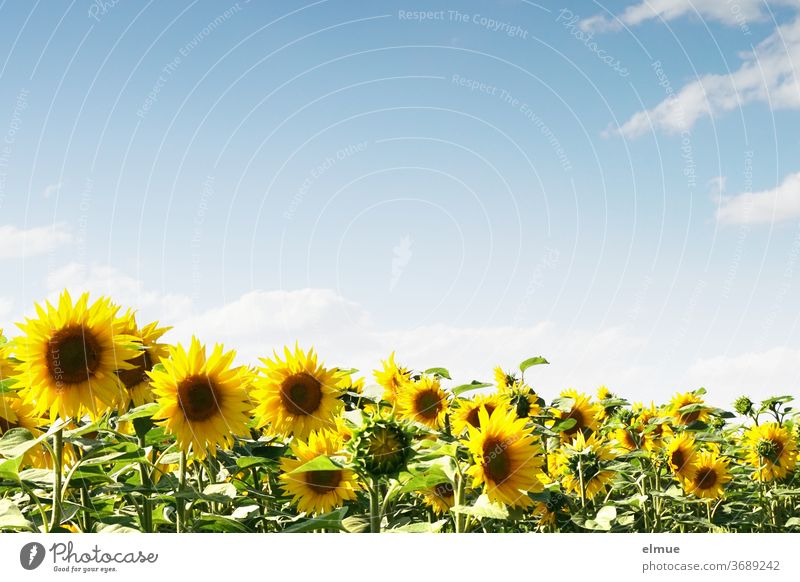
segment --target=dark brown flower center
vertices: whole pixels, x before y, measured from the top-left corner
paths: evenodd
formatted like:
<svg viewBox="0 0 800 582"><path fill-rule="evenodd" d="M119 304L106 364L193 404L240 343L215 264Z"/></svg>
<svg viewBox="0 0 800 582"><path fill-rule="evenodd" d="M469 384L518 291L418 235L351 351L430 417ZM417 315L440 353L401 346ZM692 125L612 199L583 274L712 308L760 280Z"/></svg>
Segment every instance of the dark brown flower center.
<svg viewBox="0 0 800 582"><path fill-rule="evenodd" d="M695 485L697 489L705 490L713 488L717 482L717 475L715 469L708 467L710 468L703 468L698 471L695 480Z"/></svg>
<svg viewBox="0 0 800 582"><path fill-rule="evenodd" d="M342 479L342 472L339 470L326 470L322 471L311 471L304 473L306 485L317 494L323 494L328 493L336 489L339 485Z"/></svg>
<svg viewBox="0 0 800 582"><path fill-rule="evenodd" d="M479 411L481 406L476 406L469 412L466 419L469 424L475 428L479 428L480 424L479 417ZM485 404L484 406L489 416L491 416L495 409L495 406L491 404Z"/></svg>
<svg viewBox="0 0 800 582"><path fill-rule="evenodd" d="M183 381L178 388L178 396L179 404L187 420L197 422L206 420L220 411L220 404L218 401L218 393L212 382L207 377L190 377Z"/></svg>
<svg viewBox="0 0 800 582"><path fill-rule="evenodd" d="M321 403L323 394L322 389L322 384L315 378L307 373L303 372L291 376L285 379L281 385L280 394L283 405L292 415L305 416L311 415L317 411Z"/></svg>
<svg viewBox="0 0 800 582"><path fill-rule="evenodd" d="M512 475L512 462L507 447L503 442L493 439L487 439L484 444L483 449L483 468L485 473L490 480L499 485L506 481Z"/></svg>
<svg viewBox="0 0 800 582"><path fill-rule="evenodd" d="M416 415L429 420L435 419L438 415L442 408L442 402L438 393L433 390L424 390L417 394L414 401L414 411Z"/></svg>
<svg viewBox="0 0 800 582"><path fill-rule="evenodd" d="M9 430L16 428L20 428L18 424L12 422L5 418L0 416L0 435L5 434Z"/></svg>
<svg viewBox="0 0 800 582"><path fill-rule="evenodd" d="M577 407L573 407L570 411L562 420L574 419L576 422L572 427L565 430L563 432L568 435L572 435L576 433L580 430L585 427L585 421L584 416L581 410Z"/></svg>
<svg viewBox="0 0 800 582"><path fill-rule="evenodd" d="M454 488L452 484L448 482L449 483L442 483L438 484L434 487L433 494L440 499L445 500L452 499L454 496Z"/></svg>
<svg viewBox="0 0 800 582"><path fill-rule="evenodd" d="M58 391L64 390L64 385L74 385L89 380L100 365L101 346L96 337L88 330L81 326L74 326L58 330L48 342L47 351L47 366L51 377L55 380Z"/></svg>
<svg viewBox="0 0 800 582"><path fill-rule="evenodd" d="M119 378L129 391L144 382L149 382L149 377L146 372L153 370L153 363L149 352L145 349L136 357L127 362L135 367L131 369L119 370L116 373Z"/></svg>
<svg viewBox="0 0 800 582"><path fill-rule="evenodd" d="M686 461L685 454L682 449L677 449L671 453L671 462L676 471L681 471Z"/></svg>

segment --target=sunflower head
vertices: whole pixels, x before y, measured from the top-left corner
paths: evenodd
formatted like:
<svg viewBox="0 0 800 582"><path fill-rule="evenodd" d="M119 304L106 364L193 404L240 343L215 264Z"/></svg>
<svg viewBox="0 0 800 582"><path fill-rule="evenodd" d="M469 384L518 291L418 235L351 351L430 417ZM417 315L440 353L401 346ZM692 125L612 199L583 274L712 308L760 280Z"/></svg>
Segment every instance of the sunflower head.
<svg viewBox="0 0 800 582"><path fill-rule="evenodd" d="M498 389L502 391L510 389L521 382L513 372L505 372L500 366L494 367L494 378Z"/></svg>
<svg viewBox="0 0 800 582"><path fill-rule="evenodd" d="M402 418L422 424L433 429L438 429L442 427L448 411L448 395L442 388L438 377L425 375L416 381L406 384L403 390L399 395L397 405L398 415Z"/></svg>
<svg viewBox="0 0 800 582"><path fill-rule="evenodd" d="M285 346L283 359L275 352L273 359L263 359L264 366L256 378L252 395L257 403L256 413L260 426L268 426L272 433L286 436L290 434L304 439L313 431L326 429L333 430L336 426L336 420L344 406L339 397L342 392L340 385L343 375L338 369L327 369L319 362L313 348L305 352L296 345L293 351Z"/></svg>
<svg viewBox="0 0 800 582"><path fill-rule="evenodd" d="M137 339L140 346L140 351L137 357L129 361L132 367L125 369L117 370L116 373L124 387L120 399L119 406L122 411L131 405L135 407L143 405L153 401L153 395L148 374L156 364L167 358L169 354L168 346L159 342L159 338L172 328L160 328L158 322L151 323L141 328L137 325L135 313L130 310L117 320L121 333Z"/></svg>
<svg viewBox="0 0 800 582"><path fill-rule="evenodd" d="M677 425L688 426L696 422L706 422L709 418L709 410L706 406L704 401L696 392L688 392L690 393L677 394L671 399L669 407L669 412Z"/></svg>
<svg viewBox="0 0 800 582"><path fill-rule="evenodd" d="M598 430L598 418L601 414L598 405L592 403L587 395L580 393L573 389L568 389L561 393L555 407L550 409L554 419L548 422L550 426L554 427L565 421L574 420L574 423L568 423L568 427L561 430L562 441L569 442L579 433L592 433Z"/></svg>
<svg viewBox="0 0 800 582"><path fill-rule="evenodd" d="M745 441L747 449L747 461L755 468L753 479L760 481L782 480L794 470L797 462L797 442L794 436L788 429L776 423L767 423L751 427L745 434Z"/></svg>
<svg viewBox="0 0 800 582"><path fill-rule="evenodd" d="M193 337L188 351L180 344L170 348L168 359L148 373L152 380L154 394L159 407L152 419L161 422L169 433L173 434L183 450L188 451L190 446L197 458L216 454L216 447L229 448L233 442L233 437L248 434L250 405L248 401L247 389L250 379L246 367L233 367L234 351L225 352L221 345L216 345L211 354L207 356L206 347Z"/></svg>
<svg viewBox="0 0 800 582"><path fill-rule="evenodd" d="M458 402L458 407L452 415L452 422L454 431L456 435L461 435L466 431L468 426L480 427L479 410L484 407L490 416L499 407L507 407L508 404L497 394L490 395L481 395L471 399L460 399Z"/></svg>
<svg viewBox="0 0 800 582"><path fill-rule="evenodd" d="M338 433L326 430L310 432L307 442L296 438L292 443L291 448L292 457L283 458L280 465L282 473L279 478L283 483L283 489L300 511L313 515L323 514L342 506L346 501L355 500L358 484L353 470L333 463L332 457L341 457L343 453L343 444ZM331 460L330 467L317 470L302 470L303 466L320 457L327 457Z"/></svg>
<svg viewBox="0 0 800 582"><path fill-rule="evenodd" d="M464 441L473 459L473 465L467 469L467 474L473 478L473 487L483 486L486 494L490 501L503 503L510 506L528 507L533 504L526 492L541 492L547 479L542 469L543 461L543 451L537 439L526 426L526 420L517 418L513 412L505 408L497 408L490 416L484 406L479 411L479 427L468 426L468 436Z"/></svg>
<svg viewBox="0 0 800 582"><path fill-rule="evenodd" d="M395 362L395 354L393 351L387 360L381 360L382 368L374 370L374 376L377 382L384 390L383 399L393 405L397 402L398 395L403 387L411 380L411 371Z"/></svg>
<svg viewBox="0 0 800 582"><path fill-rule="evenodd" d="M698 452L695 443L694 437L685 432L671 439L667 445L665 452L667 464L674 473L676 478L680 481L693 479L696 473L697 469Z"/></svg>
<svg viewBox="0 0 800 582"><path fill-rule="evenodd" d="M686 492L704 499L716 499L724 496L724 485L732 479L728 469L728 462L715 452L705 451L697 454L696 469L692 477L683 480L683 485Z"/></svg>
<svg viewBox="0 0 800 582"><path fill-rule="evenodd" d="M609 469L609 464L615 457L611 447L595 434L585 439L583 432L578 432L573 440L568 444L562 446L554 457L554 476L560 479L562 486L567 490L580 495L582 485L584 497L591 499L596 495L605 491L608 485L614 480L615 472Z"/></svg>
<svg viewBox="0 0 800 582"><path fill-rule="evenodd" d="M376 416L367 420L364 425L354 431L349 443L355 462L361 466L366 473L373 477L394 476L406 467L413 453L411 446L412 438L409 430L400 422L391 417Z"/></svg>
<svg viewBox="0 0 800 582"><path fill-rule="evenodd" d="M440 483L426 489L421 492L423 502L426 506L430 507L435 514L440 515L447 514L455 504L455 493L453 484L448 481Z"/></svg>
<svg viewBox="0 0 800 582"><path fill-rule="evenodd" d="M139 355L136 339L121 332L115 318L117 310L108 299L102 298L90 305L88 294L82 294L75 303L67 291L61 294L57 307L48 302L44 306L36 305L37 317L19 325L24 335L16 340L15 353L19 362L15 377L27 402L34 404L38 414L48 412L51 420L59 416L78 418L87 413L97 418L118 401L122 386L115 372L134 367L129 362Z"/></svg>
<svg viewBox="0 0 800 582"><path fill-rule="evenodd" d="M539 519L539 525L546 528L556 526L558 522L568 516L569 512L569 498L558 490L552 490L548 492L547 501L540 501L535 504L533 512Z"/></svg>
<svg viewBox="0 0 800 582"><path fill-rule="evenodd" d="M746 396L741 396L735 400L734 405L734 410L739 414L743 416L750 415L753 411L754 402L750 398Z"/></svg>

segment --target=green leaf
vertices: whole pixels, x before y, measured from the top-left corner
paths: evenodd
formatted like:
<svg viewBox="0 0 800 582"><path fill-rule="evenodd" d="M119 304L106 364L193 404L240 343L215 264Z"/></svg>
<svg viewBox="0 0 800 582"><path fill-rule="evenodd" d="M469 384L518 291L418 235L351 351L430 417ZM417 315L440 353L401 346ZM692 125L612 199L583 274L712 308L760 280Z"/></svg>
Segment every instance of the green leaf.
<svg viewBox="0 0 800 582"><path fill-rule="evenodd" d="M247 505L245 506L241 506L236 508L231 515L232 518L242 520L250 518L258 514L260 510L260 505Z"/></svg>
<svg viewBox="0 0 800 582"><path fill-rule="evenodd" d="M370 526L369 519L364 516L350 516L342 519L342 528L349 533L363 533L369 530Z"/></svg>
<svg viewBox="0 0 800 582"><path fill-rule="evenodd" d="M222 516L211 514L201 514L201 516L193 522L194 529L198 531L215 532L250 533L250 530L240 522L234 519Z"/></svg>
<svg viewBox="0 0 800 582"><path fill-rule="evenodd" d="M800 517L790 517L786 522L784 526L788 528L793 527L800 527Z"/></svg>
<svg viewBox="0 0 800 582"><path fill-rule="evenodd" d="M457 505L451 508L451 511L455 513L470 515L480 518L499 519L505 519L509 516L508 511L504 505L491 502L485 494L481 494L473 506L463 506Z"/></svg>
<svg viewBox="0 0 800 582"><path fill-rule="evenodd" d="M452 380L452 379L448 370L444 368L439 367L429 368L429 369L425 370L424 374L431 374L448 379L448 380Z"/></svg>
<svg viewBox="0 0 800 582"><path fill-rule="evenodd" d="M230 483L219 483L215 484L211 484L205 487L203 491L203 495L210 496L220 496L232 499L236 497L237 491L234 485Z"/></svg>
<svg viewBox="0 0 800 582"><path fill-rule="evenodd" d="M520 369L523 373L532 366L548 364L550 363L544 358L540 356L529 358L520 363Z"/></svg>
<svg viewBox="0 0 800 582"><path fill-rule="evenodd" d="M18 507L10 499L0 499L0 530L11 529L22 529L34 531L33 523L26 519Z"/></svg>
<svg viewBox="0 0 800 582"><path fill-rule="evenodd" d="M236 463L239 468L244 469L251 468L251 467L267 465L272 464L272 460L267 458L251 456L244 456L236 458Z"/></svg>
<svg viewBox="0 0 800 582"><path fill-rule="evenodd" d="M462 385L452 388L451 392L454 396L458 396L469 391L482 388L494 386L490 383L480 382L474 379L471 383Z"/></svg>
<svg viewBox="0 0 800 582"><path fill-rule="evenodd" d="M20 480L29 483L39 486L52 488L54 480L53 471L51 470L32 468L22 470L19 475Z"/></svg>
<svg viewBox="0 0 800 582"><path fill-rule="evenodd" d="M432 523L422 522L416 523L412 523L395 528L386 530L386 533L438 533L448 521L446 518Z"/></svg>
<svg viewBox="0 0 800 582"><path fill-rule="evenodd" d="M321 529L335 529L339 530L343 529L342 521L347 512L348 507L341 507L334 511L314 518L304 520L297 522L283 530L286 533L306 533Z"/></svg>
<svg viewBox="0 0 800 582"><path fill-rule="evenodd" d="M342 467L327 456L321 455L289 472L291 474L304 473L314 471L339 471Z"/></svg>
<svg viewBox="0 0 800 582"><path fill-rule="evenodd" d="M117 419L120 421L130 421L139 418L152 417L159 408L158 403L148 403L133 409L122 415Z"/></svg>
<svg viewBox="0 0 800 582"><path fill-rule="evenodd" d="M577 420L573 418L568 418L559 422L553 426L552 430L557 433L560 432L564 432L569 430L573 428L577 424Z"/></svg>
<svg viewBox="0 0 800 582"><path fill-rule="evenodd" d="M96 529L98 533L141 533L137 529L120 524L101 524L103 523L97 525Z"/></svg>
<svg viewBox="0 0 800 582"><path fill-rule="evenodd" d="M15 481L19 481L19 470L22 460L22 455L14 458L3 461L0 465L0 478Z"/></svg>
<svg viewBox="0 0 800 582"><path fill-rule="evenodd" d="M610 522L617 518L617 511L615 507L610 505L608 505L601 508L597 513L595 519L597 521L605 521Z"/></svg>
<svg viewBox="0 0 800 582"><path fill-rule="evenodd" d="M15 392L14 385L18 382L13 378L7 378L0 381L0 394L5 393L11 392Z"/></svg>

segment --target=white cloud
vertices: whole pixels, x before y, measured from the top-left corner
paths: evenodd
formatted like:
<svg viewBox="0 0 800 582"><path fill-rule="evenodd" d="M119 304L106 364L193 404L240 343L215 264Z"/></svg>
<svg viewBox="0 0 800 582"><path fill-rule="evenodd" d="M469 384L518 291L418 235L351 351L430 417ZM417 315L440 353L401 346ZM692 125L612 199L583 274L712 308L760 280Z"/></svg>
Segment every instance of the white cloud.
<svg viewBox="0 0 800 582"><path fill-rule="evenodd" d="M713 74L705 75L683 87L650 110L638 112L618 129L617 133L630 138L637 137L656 128L672 134L689 131L699 119L709 115L714 116L736 109L753 102L768 102L773 109L800 109L800 85L797 74L797 68L800 64L800 18L792 23L781 26L769 37L758 45L754 51L742 54L743 62L739 68L731 74Z"/></svg>
<svg viewBox="0 0 800 582"><path fill-rule="evenodd" d="M22 229L12 225L6 225L0 226L0 259L23 258L43 254L54 250L73 241L73 237L66 225L62 223L56 223L51 226Z"/></svg>
<svg viewBox="0 0 800 582"><path fill-rule="evenodd" d="M609 18L602 15L593 16L582 21L581 26L584 30L603 31L620 29L622 25L635 26L653 19L671 20L686 16L698 16L733 26L742 26L749 22L764 20L769 14L767 5L791 5L793 0L737 0L733 2L722 0L646 0L640 3L629 6L615 18Z"/></svg>
<svg viewBox="0 0 800 582"><path fill-rule="evenodd" d="M688 378L699 386L705 386L711 394L724 391L734 397L743 394L760 399L787 393L795 393L800 381L800 368L796 365L800 357L800 350L786 347L777 347L764 351L740 354L735 356L720 356L698 360L689 370Z"/></svg>
<svg viewBox="0 0 800 582"><path fill-rule="evenodd" d="M534 355L545 355L554 365L540 367L530 372L531 381L544 393L553 394L570 385L590 390L605 381L633 387L645 385L643 368L630 364L630 354L641 347L641 340L632 336L622 328L610 328L598 331L564 331L554 324L544 323L528 327L509 326L459 327L444 324L421 326L408 329L389 329L375 324L364 308L327 289L304 289L294 291L253 291L224 305L178 322L168 337L171 341L185 341L194 333L206 343L223 342L228 348L236 348L241 363L256 363L259 357L270 356L274 349L297 342L302 346L314 346L328 364L359 368L371 380L371 371L392 351L396 351L399 361L416 369L442 366L450 369L456 382L467 382L473 379L491 379L493 366L500 364L513 370L521 360Z"/></svg>
<svg viewBox="0 0 800 582"><path fill-rule="evenodd" d="M800 173L795 173L786 177L782 184L773 189L756 192L748 192L729 198L724 198L716 214L717 219L720 223L729 224L747 224L776 223L800 218Z"/></svg>
<svg viewBox="0 0 800 582"><path fill-rule="evenodd" d="M260 357L270 356L273 350L297 342L303 347L314 346L327 365L359 368L370 384L374 367L393 350L399 361L417 370L441 365L451 371L455 384L477 379L490 381L495 364L514 370L520 361L530 356L544 355L552 364L530 369L526 377L545 398L551 399L567 386L590 392L603 383L630 399L665 401L677 390L708 386L710 402L725 407L740 391L761 398L797 387L800 371L796 366L800 351L780 347L761 354L698 360L674 361L667 371L656 372L657 364L646 361L647 342L622 325L593 330L569 329L549 321L530 326L507 326L463 327L441 324L401 329L378 325L365 308L329 289L304 289L289 291L251 291L216 308L194 313L189 297L145 290L141 282L112 268L70 265L51 275L47 282L54 293L66 286L77 293L83 290L110 295L116 302L141 308L147 319L159 319L163 324L175 326L165 339L170 342L185 341L195 334L206 344L224 343L227 349L237 349L239 363L256 365Z"/></svg>
<svg viewBox="0 0 800 582"><path fill-rule="evenodd" d="M42 194L45 199L49 199L53 194L57 194L62 186L62 183L58 183L50 184L45 187Z"/></svg>
<svg viewBox="0 0 800 582"><path fill-rule="evenodd" d="M145 289L143 282L112 267L95 265L91 266L77 263L70 263L50 273L46 279L46 285L51 301L57 299L58 294L66 288L73 296L88 291L95 297L102 296L109 296L116 302L126 308L130 306L138 309L147 317L153 319L174 319L186 317L191 313L192 299L186 296L177 294L163 293Z"/></svg>

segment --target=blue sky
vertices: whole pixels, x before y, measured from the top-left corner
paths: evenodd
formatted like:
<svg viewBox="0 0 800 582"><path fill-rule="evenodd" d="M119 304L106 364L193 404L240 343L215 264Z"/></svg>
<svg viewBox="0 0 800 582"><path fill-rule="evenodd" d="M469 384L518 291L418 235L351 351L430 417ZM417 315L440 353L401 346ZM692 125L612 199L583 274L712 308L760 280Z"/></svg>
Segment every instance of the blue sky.
<svg viewBox="0 0 800 582"><path fill-rule="evenodd" d="M796 304L800 251L800 93L794 63L800 61L800 26L793 2L682 0L619 3L498 1L486 2L94 2L0 2L0 261L7 281L0 291L0 321L7 329L38 301L66 287L108 294L174 326L174 340L196 331L208 342L226 341L249 360L285 342L315 343L328 361L365 368L393 348L412 367L449 366L459 378L488 377L494 363L510 367L526 356L544 354L554 363L533 381L546 393L572 386L591 391L602 382L635 398L657 398L704 385L728 398L746 390L758 395L797 390L800 349Z"/></svg>

